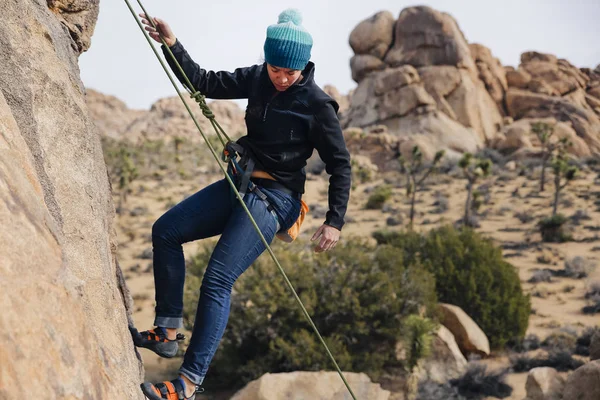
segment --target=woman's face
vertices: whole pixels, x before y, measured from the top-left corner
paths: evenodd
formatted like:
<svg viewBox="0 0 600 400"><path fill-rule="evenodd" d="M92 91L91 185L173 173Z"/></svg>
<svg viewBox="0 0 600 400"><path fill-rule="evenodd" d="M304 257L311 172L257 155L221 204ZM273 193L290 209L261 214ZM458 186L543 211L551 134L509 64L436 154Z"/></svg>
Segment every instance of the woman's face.
<svg viewBox="0 0 600 400"><path fill-rule="evenodd" d="M290 87L298 80L301 75L302 70L294 70L286 68L282 68L274 66L267 64L267 68L270 80L278 91L285 91Z"/></svg>

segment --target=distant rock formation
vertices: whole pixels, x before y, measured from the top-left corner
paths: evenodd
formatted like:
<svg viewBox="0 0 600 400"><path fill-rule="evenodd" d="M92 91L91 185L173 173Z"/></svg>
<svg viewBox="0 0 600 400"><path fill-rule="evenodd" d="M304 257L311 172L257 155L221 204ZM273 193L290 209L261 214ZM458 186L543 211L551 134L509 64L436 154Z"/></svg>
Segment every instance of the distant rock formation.
<svg viewBox="0 0 600 400"><path fill-rule="evenodd" d="M467 151L472 152L485 147L497 148L507 155L522 156L535 156L539 149L536 139L530 137L530 123L542 119L557 126L557 137L568 136L574 144L569 151L575 156L588 156L600 153L600 66L594 70L576 68L568 62L551 55L532 52L523 53L519 68L504 67L488 48L479 44L469 44L451 15L421 6L403 9L397 20L388 11L380 12L358 24L350 35L349 42L355 54L350 63L353 79L359 84L351 96L349 110L342 115L344 127L368 128L373 125L386 125L390 134L399 137L397 151L407 156L414 144L425 147L429 156L444 148L452 159Z"/></svg>
<svg viewBox="0 0 600 400"><path fill-rule="evenodd" d="M163 140L167 143L176 137L188 140L193 143L201 143L203 139L179 97L172 97L160 99L153 104L149 110L136 110L130 109L120 100L113 96L106 95L88 88L86 100L92 117L101 134L101 135L119 140L127 140L134 143L138 143L147 140ZM221 126L232 139L246 134L243 111L236 103L229 101L213 101L208 103ZM209 120L205 118L197 105L193 100L189 98L188 104L192 110L204 133L210 136L215 135L214 130Z"/></svg>
<svg viewBox="0 0 600 400"><path fill-rule="evenodd" d="M88 114L77 64L79 53L87 48L98 11L98 1L9 1L0 3L0 158L0 302L2 306L0 352L0 399L143 399L138 384L144 375L128 330L130 298L116 260L116 235L113 227L114 209L99 137ZM64 28L72 25L79 33Z"/></svg>
<svg viewBox="0 0 600 400"><path fill-rule="evenodd" d="M507 150L530 153L537 150L538 146L528 143L530 135L530 129L522 129L530 123L542 119L557 126L557 137L568 137L573 143L570 152L577 156L588 156L600 154L600 75L598 66L595 71L576 68L566 60L557 58L553 55L534 52L526 52L521 55L521 63L518 69L506 68L508 88L505 95L505 100L507 115L514 119L515 123L507 125L493 142L493 146L506 152ZM513 124L518 124L522 120L527 121L526 125L522 122L519 129L522 131L516 144ZM513 146L520 143L519 147Z"/></svg>
<svg viewBox="0 0 600 400"><path fill-rule="evenodd" d="M401 142L410 142L402 147L411 150L414 144L425 145L432 148L427 153L435 154L437 150L444 149L457 156L466 151L472 152L483 147L495 136L502 126L500 93L505 89L506 83L502 76L503 70L487 48L477 45L477 63L472 56L470 48L454 19L450 16L427 7L411 7L403 10L396 22L390 12L382 12L360 23L350 35L350 43L356 54L351 61L352 74L358 85L351 99L350 108L343 121L345 127L366 127L376 124L385 125L392 134L402 138ZM496 95L493 99L480 76L484 77Z"/></svg>

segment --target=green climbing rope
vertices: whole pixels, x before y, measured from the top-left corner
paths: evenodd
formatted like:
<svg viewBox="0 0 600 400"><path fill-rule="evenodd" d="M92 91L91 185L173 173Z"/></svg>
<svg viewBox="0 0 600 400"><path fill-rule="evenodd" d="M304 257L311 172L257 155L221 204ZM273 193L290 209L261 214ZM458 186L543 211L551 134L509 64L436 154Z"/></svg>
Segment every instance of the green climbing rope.
<svg viewBox="0 0 600 400"><path fill-rule="evenodd" d="M335 359L313 321L298 295L283 268L276 257L239 193L234 183L224 167L211 143L207 138L166 66L155 47L150 38L128 0L124 0L151 48L174 87L177 93L206 143L241 205L251 221L260 238L279 270L306 318L320 341L353 399L357 399ZM230 140L226 133L216 120L214 115L207 104L205 96L196 90L170 50L161 34L160 39L185 80L185 86L190 95L199 105L204 115L211 123L223 146ZM160 34L153 19L141 2L141 0L137 0L147 19Z"/></svg>

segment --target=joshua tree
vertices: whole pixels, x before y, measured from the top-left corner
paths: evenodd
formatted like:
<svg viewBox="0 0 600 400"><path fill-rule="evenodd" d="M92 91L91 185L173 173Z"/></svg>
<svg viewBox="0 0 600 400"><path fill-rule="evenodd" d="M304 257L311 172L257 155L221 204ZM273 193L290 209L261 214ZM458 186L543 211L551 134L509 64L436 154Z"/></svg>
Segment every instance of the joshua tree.
<svg viewBox="0 0 600 400"><path fill-rule="evenodd" d="M410 165L407 165L405 159L401 156L399 159L402 169L407 172L407 184L406 186L407 194L410 198L411 203L409 228L412 230L414 218L414 211L417 192L420 190L424 182L427 178L435 169L446 152L442 149L435 154L433 162L427 167L423 166L422 159L422 154L418 146L413 146L412 155ZM417 176L423 174L419 177Z"/></svg>
<svg viewBox="0 0 600 400"><path fill-rule="evenodd" d="M553 154L555 148L555 144L550 142L551 137L554 133L554 125L542 122L535 122L531 124L532 132L536 134L536 135L540 141L542 150L542 169L540 183L540 192L544 192L545 178L545 172L548 162L551 158Z"/></svg>
<svg viewBox="0 0 600 400"><path fill-rule="evenodd" d="M558 206L561 192L575 177L578 171L577 167L569 165L566 150L571 144L564 138L559 141L557 146L558 152L552 162L552 169L554 173L554 194L552 215L540 221L539 226L543 241L550 242L563 242L571 240L571 235L565 231L564 227L567 220L565 216L558 213Z"/></svg>
<svg viewBox="0 0 600 400"><path fill-rule="evenodd" d="M492 164L489 159L484 159L474 158L471 153L465 153L459 162L459 167L462 168L468 182L467 185L467 197L465 205L465 210L463 220L465 226L470 226L470 213L472 208L473 190L474 185L478 179L489 176Z"/></svg>
<svg viewBox="0 0 600 400"><path fill-rule="evenodd" d="M120 191L119 202L119 209L126 202L127 194L131 182L139 176L137 168L135 166L131 156L131 152L127 148L123 147L119 149L119 157L118 162L119 164L117 170L119 178L119 187Z"/></svg>
<svg viewBox="0 0 600 400"><path fill-rule="evenodd" d="M559 141L558 148L558 153L554 158L552 162L552 168L555 175L554 180L555 191L554 196L552 217L556 216L561 191L568 185L568 183L574 179L579 169L575 166L569 166L568 161L568 157L565 150L570 146L570 142L565 137Z"/></svg>
<svg viewBox="0 0 600 400"><path fill-rule="evenodd" d="M175 136L173 141L175 150L175 162L177 163L181 163L180 151L182 143L184 142L184 139L178 136Z"/></svg>

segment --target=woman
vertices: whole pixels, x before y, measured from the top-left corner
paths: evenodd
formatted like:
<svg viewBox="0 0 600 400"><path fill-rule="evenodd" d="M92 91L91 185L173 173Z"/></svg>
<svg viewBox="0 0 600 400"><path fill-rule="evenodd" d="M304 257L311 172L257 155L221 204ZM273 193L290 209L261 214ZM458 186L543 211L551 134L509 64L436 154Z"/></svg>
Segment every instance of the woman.
<svg viewBox="0 0 600 400"><path fill-rule="evenodd" d="M310 239L317 242L315 252L331 250L338 242L347 206L350 186L350 160L337 116L338 105L314 83L314 64L309 62L313 39L302 25L299 11L289 9L280 14L278 23L268 27L264 45L265 63L229 72L215 72L202 70L191 58L165 22L154 18L157 28L194 87L209 98L220 99L247 98L246 122L248 133L237 142L256 164L250 180L266 195L268 202L263 201L251 190L243 199L269 244L279 230L284 231L294 224L299 215L306 176L304 168L315 147L326 164L326 171L331 175L329 189L329 209L324 223ZM157 220L152 229L156 308L155 328L142 333L136 345L149 348L164 357L174 357L178 348L177 328L182 327L183 292L185 273L183 243L214 236L221 235L209 262L203 279L192 337L177 379L156 384L144 382L141 390L151 399L193 397L200 388L227 324L231 291L235 281L266 248L237 199L233 199L227 180L220 180L176 205ZM153 39L160 42L159 33L141 13L145 28ZM184 80L163 45L165 56L180 82Z"/></svg>

